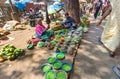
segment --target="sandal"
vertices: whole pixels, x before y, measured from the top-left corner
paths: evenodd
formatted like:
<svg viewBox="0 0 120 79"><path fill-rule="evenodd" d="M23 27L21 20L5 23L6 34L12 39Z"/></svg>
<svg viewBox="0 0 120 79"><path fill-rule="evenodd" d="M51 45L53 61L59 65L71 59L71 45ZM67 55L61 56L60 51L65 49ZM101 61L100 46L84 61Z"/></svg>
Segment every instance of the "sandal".
<svg viewBox="0 0 120 79"><path fill-rule="evenodd" d="M112 52L109 53L110 57L114 57L116 55Z"/></svg>
<svg viewBox="0 0 120 79"><path fill-rule="evenodd" d="M100 44L103 44L100 37L99 36L98 40Z"/></svg>

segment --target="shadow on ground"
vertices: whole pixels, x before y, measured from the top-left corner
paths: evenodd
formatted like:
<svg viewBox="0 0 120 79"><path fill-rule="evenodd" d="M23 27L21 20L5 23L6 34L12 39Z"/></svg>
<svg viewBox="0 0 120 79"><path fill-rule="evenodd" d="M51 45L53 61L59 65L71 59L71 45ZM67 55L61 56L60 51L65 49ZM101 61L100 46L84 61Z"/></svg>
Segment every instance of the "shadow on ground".
<svg viewBox="0 0 120 79"><path fill-rule="evenodd" d="M109 53L106 49L98 40L98 39L101 35L102 30L103 32L103 28L102 26L98 27L95 26L95 23L91 23L90 27L89 28L89 32L85 34L84 35L84 39L83 39L78 51L78 53L76 57L74 68L74 72L71 79L116 79L116 75L114 74L112 70L112 66L116 65L120 63L120 55L118 55L114 58L109 57Z"/></svg>
<svg viewBox="0 0 120 79"><path fill-rule="evenodd" d="M27 51L27 52L24 56L20 57L14 61L7 61L1 64L0 65L0 79L43 79L44 77L43 73L40 73L40 67L41 65L46 63L47 62L47 58L51 55L52 55L52 53L46 49L45 50L41 49L35 49L33 50Z"/></svg>

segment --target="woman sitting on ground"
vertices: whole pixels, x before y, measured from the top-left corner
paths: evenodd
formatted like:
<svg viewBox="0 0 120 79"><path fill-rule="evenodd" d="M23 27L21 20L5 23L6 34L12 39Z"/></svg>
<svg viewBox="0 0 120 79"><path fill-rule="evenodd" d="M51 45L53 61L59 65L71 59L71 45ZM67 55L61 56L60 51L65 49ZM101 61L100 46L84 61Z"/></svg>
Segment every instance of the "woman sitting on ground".
<svg viewBox="0 0 120 79"><path fill-rule="evenodd" d="M42 19L39 18L38 20L37 18L35 31L36 33L36 38L40 38L44 32L45 32L47 28L42 24Z"/></svg>
<svg viewBox="0 0 120 79"><path fill-rule="evenodd" d="M77 24L73 18L68 15L70 14L66 13L65 14L65 18L62 23L62 25L66 28L71 28L72 29L77 28Z"/></svg>

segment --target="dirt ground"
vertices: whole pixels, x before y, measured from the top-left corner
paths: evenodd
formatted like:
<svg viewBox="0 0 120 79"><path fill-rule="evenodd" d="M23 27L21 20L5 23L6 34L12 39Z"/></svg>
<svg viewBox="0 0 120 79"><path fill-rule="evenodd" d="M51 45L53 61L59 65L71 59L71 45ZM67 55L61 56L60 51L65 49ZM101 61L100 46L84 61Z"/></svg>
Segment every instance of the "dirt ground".
<svg viewBox="0 0 120 79"><path fill-rule="evenodd" d="M98 42L98 37L100 37L103 29L102 27L97 27L95 26L95 22L92 18L92 20L91 24L89 28L89 32L84 35L84 39L83 39L81 44L78 50L78 54L77 54L75 63L74 68L74 72L72 75L71 79L116 79L116 77L112 71L111 67L120 63L120 57L119 55L114 58L110 58L108 52L104 47L103 45ZM3 63L0 63L0 79L43 79L43 74L40 73L40 66L44 63L46 62L48 56L52 55L49 50L45 49L34 49L36 50L31 50L26 52L26 55L19 58L14 61L7 61ZM17 31L13 31L9 36L15 38L14 40L9 42L9 44L12 44L19 48L27 49L26 48L26 40L28 40L34 33L34 28L29 29L31 30L26 29L28 30ZM0 47L1 49L1 45Z"/></svg>
<svg viewBox="0 0 120 79"><path fill-rule="evenodd" d="M44 75L40 70L40 66L46 63L47 63L47 58L50 56L54 56L56 55L52 52L54 51L51 51L46 48L39 48L35 47L35 49L31 50L26 50L26 54L24 56L20 57L14 61L6 61L2 63L0 63L0 79L44 79ZM11 44L17 47L18 48L26 49L27 43L26 41L33 35L34 35L35 31L33 30L35 30L34 26L32 29L31 27L29 31L29 29L23 30L12 31L10 35L8 37L16 38L13 40L8 42L7 44ZM73 59L73 57L69 55L66 55L65 60L62 62L70 62L72 65ZM0 48L2 47L1 45Z"/></svg>
<svg viewBox="0 0 120 79"><path fill-rule="evenodd" d="M78 51L78 53L76 57L74 68L74 72L71 79L118 79L115 74L114 74L112 70L112 66L119 64L120 64L120 50L117 51L117 56L115 58L111 58L109 55L109 51L107 51L105 47L98 41L99 36L100 37L103 30L103 27L105 23L105 20L103 23L100 27L97 27L96 24L97 20L96 22L95 20L91 18L91 24L89 28L89 32L84 35L84 39L83 39Z"/></svg>

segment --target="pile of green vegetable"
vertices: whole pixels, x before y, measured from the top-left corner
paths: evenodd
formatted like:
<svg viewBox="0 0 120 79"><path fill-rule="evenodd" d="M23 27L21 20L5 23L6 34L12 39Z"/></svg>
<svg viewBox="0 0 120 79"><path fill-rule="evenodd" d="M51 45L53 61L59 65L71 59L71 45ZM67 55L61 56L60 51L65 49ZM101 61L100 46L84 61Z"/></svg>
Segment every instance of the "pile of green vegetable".
<svg viewBox="0 0 120 79"><path fill-rule="evenodd" d="M44 42L51 38L54 34L54 31L52 30L47 30L42 34L41 39L43 42Z"/></svg>
<svg viewBox="0 0 120 79"><path fill-rule="evenodd" d="M87 15L83 15L82 17L82 21L81 26L84 27L88 27L90 23L90 20L89 20Z"/></svg>
<svg viewBox="0 0 120 79"><path fill-rule="evenodd" d="M4 59L13 60L24 53L22 49L16 48L15 46L11 45L8 44L8 45L3 46L0 53L2 57L3 55L4 57Z"/></svg>

